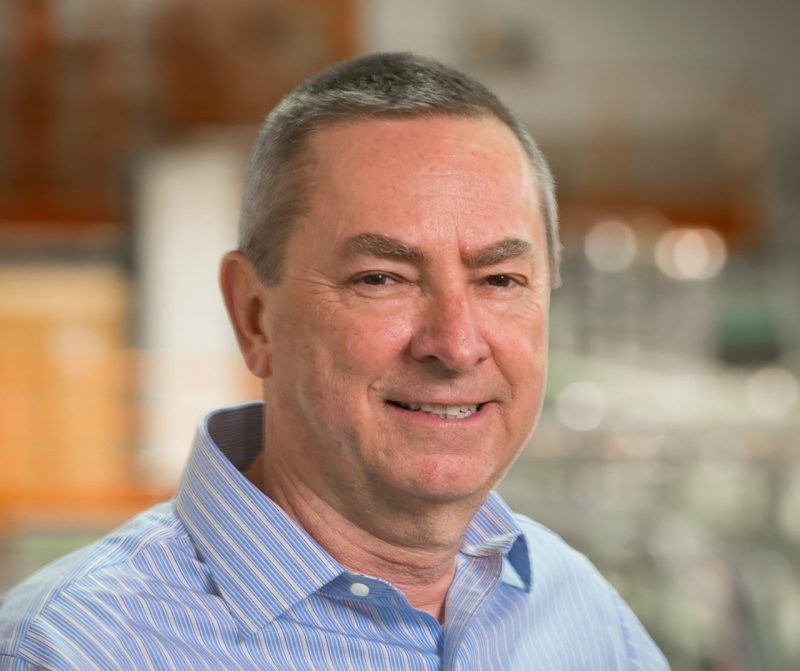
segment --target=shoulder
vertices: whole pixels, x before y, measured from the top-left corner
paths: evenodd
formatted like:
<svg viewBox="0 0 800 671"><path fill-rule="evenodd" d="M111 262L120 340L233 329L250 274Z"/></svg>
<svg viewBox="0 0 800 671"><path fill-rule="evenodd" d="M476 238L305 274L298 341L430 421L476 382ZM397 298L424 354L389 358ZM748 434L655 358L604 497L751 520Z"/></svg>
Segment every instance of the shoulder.
<svg viewBox="0 0 800 671"><path fill-rule="evenodd" d="M587 616L596 619L612 619L615 615L614 590L587 557L569 545L554 531L522 515L515 514L516 521L523 533L526 542L531 573L531 594L539 600L551 601L563 609L575 610L579 606Z"/></svg>
<svg viewBox="0 0 800 671"><path fill-rule="evenodd" d="M567 544L557 533L523 515L515 514L515 518L526 540L532 575L531 598L539 604L546 604L561 619L566 618L586 630L609 637L616 648L615 656L627 659L630 668L662 671L669 669L668 663L638 619L612 586L600 573L587 557Z"/></svg>
<svg viewBox="0 0 800 671"><path fill-rule="evenodd" d="M133 619L126 614L133 612L144 594L156 595L171 590L202 590L206 588L204 573L187 533L173 512L171 503L165 503L148 510L93 544L49 564L6 594L0 603L0 668L31 668L24 663L59 668L89 668L104 665L100 650L109 651L120 645L116 641Z"/></svg>

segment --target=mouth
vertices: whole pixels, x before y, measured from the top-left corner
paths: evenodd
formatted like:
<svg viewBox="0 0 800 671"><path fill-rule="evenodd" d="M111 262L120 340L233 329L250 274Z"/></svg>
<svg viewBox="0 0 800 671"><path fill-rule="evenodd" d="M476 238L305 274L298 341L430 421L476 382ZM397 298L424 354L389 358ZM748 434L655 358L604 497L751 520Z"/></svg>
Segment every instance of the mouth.
<svg viewBox="0 0 800 671"><path fill-rule="evenodd" d="M390 400L386 403L407 411L422 413L443 419L457 420L458 419L465 419L479 412L486 403L472 404L455 404L451 405L420 403L406 403Z"/></svg>

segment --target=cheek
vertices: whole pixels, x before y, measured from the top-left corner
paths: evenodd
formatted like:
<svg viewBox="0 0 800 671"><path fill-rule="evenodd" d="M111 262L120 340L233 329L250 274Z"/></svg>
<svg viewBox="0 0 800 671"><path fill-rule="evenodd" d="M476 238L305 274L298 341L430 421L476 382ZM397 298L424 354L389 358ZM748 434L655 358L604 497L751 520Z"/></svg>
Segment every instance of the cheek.
<svg viewBox="0 0 800 671"><path fill-rule="evenodd" d="M302 351L295 351L303 358L294 365L296 378L291 382L305 417L312 416L325 423L322 429L335 432L334 425L348 433L353 432L370 414L370 391L377 382L393 372L403 353L406 329L392 320L355 318L351 315L343 315L320 324L312 330L304 332ZM341 421L346 418L343 430Z"/></svg>
<svg viewBox="0 0 800 671"><path fill-rule="evenodd" d="M540 394L547 368L548 344L548 329L546 317L538 319L506 322L503 328L498 328L493 339L493 352L496 363L512 386L518 389L527 390L531 393Z"/></svg>
<svg viewBox="0 0 800 671"><path fill-rule="evenodd" d="M345 375L373 374L377 376L401 356L409 341L411 329L410 322L407 312L401 311L391 312L362 310L338 315L323 325L318 337L317 344L324 344L333 356L333 364Z"/></svg>
<svg viewBox="0 0 800 671"><path fill-rule="evenodd" d="M306 418L314 417L327 432L343 418L347 417L349 425L356 425L364 415L370 388L388 372L392 371L402 351L403 329L392 321L355 319L350 315L309 324L307 319L301 328L288 324L282 328L283 347L275 353L276 385L288 395L286 400Z"/></svg>

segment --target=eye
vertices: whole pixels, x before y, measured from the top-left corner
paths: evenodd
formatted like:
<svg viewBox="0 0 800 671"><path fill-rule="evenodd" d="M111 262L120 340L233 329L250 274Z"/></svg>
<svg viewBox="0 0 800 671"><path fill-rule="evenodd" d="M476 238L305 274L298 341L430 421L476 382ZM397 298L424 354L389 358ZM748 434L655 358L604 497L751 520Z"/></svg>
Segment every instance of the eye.
<svg viewBox="0 0 800 671"><path fill-rule="evenodd" d="M366 275L361 276L357 281L370 286L384 286L396 282L396 279L389 275L384 273L371 273Z"/></svg>
<svg viewBox="0 0 800 671"><path fill-rule="evenodd" d="M508 288L521 283L517 279L509 275L493 275L486 278L486 283L492 286L502 288Z"/></svg>
<svg viewBox="0 0 800 671"><path fill-rule="evenodd" d="M381 271L368 271L354 276L349 280L349 284L354 291L364 296L375 297L392 296L410 285L407 279L392 273Z"/></svg>

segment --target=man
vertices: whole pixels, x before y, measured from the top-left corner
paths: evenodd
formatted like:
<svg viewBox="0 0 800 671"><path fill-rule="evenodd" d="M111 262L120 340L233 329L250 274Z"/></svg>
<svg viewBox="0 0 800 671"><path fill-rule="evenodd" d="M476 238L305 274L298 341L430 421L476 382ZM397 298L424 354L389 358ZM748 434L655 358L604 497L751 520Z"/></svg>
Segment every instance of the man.
<svg viewBox="0 0 800 671"><path fill-rule="evenodd" d="M240 249L224 257L220 283L245 364L263 381L265 402L210 413L203 422L175 501L149 511L95 545L51 566L13 591L4 606L0 648L1 669L543 669L665 669L666 662L629 609L589 563L544 527L512 513L492 490L532 433L541 406L547 359L547 314L550 290L558 281L559 248L552 178L534 142L490 91L456 71L406 53L365 56L323 72L288 95L266 120L253 154L242 208Z"/></svg>

